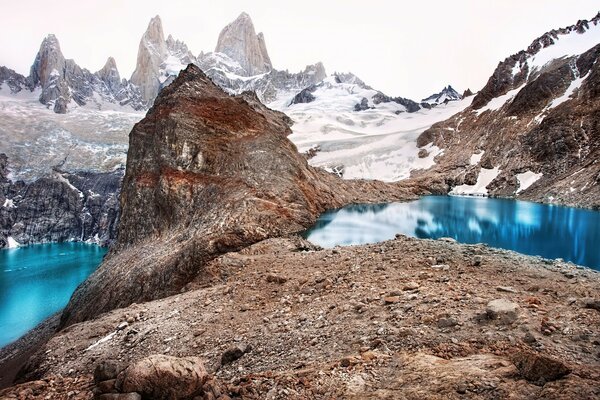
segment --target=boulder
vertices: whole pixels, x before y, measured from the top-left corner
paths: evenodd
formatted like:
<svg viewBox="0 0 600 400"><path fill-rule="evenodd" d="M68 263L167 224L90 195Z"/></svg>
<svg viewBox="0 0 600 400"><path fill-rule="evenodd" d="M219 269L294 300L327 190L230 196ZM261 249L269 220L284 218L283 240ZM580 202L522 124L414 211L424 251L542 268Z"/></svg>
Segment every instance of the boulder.
<svg viewBox="0 0 600 400"><path fill-rule="evenodd" d="M519 308L518 304L505 299L496 299L491 301L487 304L486 311L487 317L492 320L496 321L503 324L510 324L516 321L518 317L518 312Z"/></svg>
<svg viewBox="0 0 600 400"><path fill-rule="evenodd" d="M135 392L140 393L144 398L167 399L172 400L190 398L199 393L208 376L203 363L199 357L190 357L180 358L162 355L152 355L133 364L120 374L116 386L124 393Z"/></svg>
<svg viewBox="0 0 600 400"><path fill-rule="evenodd" d="M521 376L531 382L544 384L545 382L552 381L559 379L571 372L570 368L560 361L531 351L521 350L511 355L511 360L517 368Z"/></svg>

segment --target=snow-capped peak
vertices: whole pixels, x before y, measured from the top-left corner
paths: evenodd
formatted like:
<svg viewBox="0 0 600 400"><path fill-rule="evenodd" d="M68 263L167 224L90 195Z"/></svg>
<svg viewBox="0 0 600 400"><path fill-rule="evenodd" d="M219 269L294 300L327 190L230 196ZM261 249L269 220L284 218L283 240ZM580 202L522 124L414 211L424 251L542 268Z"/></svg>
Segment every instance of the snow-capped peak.
<svg viewBox="0 0 600 400"><path fill-rule="evenodd" d="M434 104L441 104L450 101L462 100L462 96L450 85L446 86L438 93L432 94L432 95L422 100L423 103Z"/></svg>

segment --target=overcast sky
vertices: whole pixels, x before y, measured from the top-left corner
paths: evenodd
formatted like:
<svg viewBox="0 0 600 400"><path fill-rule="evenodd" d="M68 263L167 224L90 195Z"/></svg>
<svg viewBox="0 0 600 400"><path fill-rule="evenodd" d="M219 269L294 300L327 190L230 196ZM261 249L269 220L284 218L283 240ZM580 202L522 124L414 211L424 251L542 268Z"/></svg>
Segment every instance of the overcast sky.
<svg viewBox="0 0 600 400"><path fill-rule="evenodd" d="M64 0L44 1L2 0L2 21L0 25L0 64L27 75L43 37L49 33L57 34L65 58L73 58L80 66L96 71L102 67L109 55L115 57L121 76L129 78L134 69L139 41L151 17L157 14L161 16L165 32L185 42L194 54L214 50L220 30L243 11L248 12L253 19L256 30L264 33L269 54L275 68L297 71L316 61L323 61L328 73L336 71L351 71L375 88L391 95L420 99L448 84L460 90L470 88L476 91L483 86L499 61L509 55L527 47L532 40L549 30L573 24L579 19L591 19L600 9L599 1L575 0L508 0L496 1L474 0L385 1L375 0L308 0L289 2L278 0L211 0Z"/></svg>

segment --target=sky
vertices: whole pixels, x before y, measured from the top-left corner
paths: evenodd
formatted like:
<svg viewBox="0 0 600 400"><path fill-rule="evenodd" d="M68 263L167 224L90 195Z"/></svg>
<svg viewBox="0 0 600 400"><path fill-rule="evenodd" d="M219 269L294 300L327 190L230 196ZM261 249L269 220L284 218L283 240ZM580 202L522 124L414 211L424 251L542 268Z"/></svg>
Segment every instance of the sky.
<svg viewBox="0 0 600 400"><path fill-rule="evenodd" d="M527 47L533 40L549 30L574 24L580 19L590 19L600 11L600 2L584 0L435 0L423 1L343 0L306 0L291 2L267 0L167 0L44 0L1 0L3 17L0 26L0 64L27 75L42 40L49 32L56 35L66 58L72 58L81 66L92 71L100 70L109 55L114 57L122 77L130 77L134 69L139 41L151 17L161 15L165 34L184 41L194 54L214 50L220 30L244 11L250 14L257 32L264 32L268 51L274 67L294 72L321 60L329 73L351 71L371 86L389 95L406 97L419 100L449 84L461 91L467 88L477 91L483 87L500 60Z"/></svg>

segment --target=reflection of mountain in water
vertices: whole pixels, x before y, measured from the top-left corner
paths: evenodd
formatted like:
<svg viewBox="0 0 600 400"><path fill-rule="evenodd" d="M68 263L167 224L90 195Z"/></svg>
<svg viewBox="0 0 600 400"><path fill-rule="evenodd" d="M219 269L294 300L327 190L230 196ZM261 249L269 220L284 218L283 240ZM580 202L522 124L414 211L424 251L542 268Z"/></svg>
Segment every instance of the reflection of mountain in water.
<svg viewBox="0 0 600 400"><path fill-rule="evenodd" d="M397 233L422 238L452 237L463 243L485 243L491 246L514 250L525 254L538 255L548 258L562 258L580 264L596 267L600 266L600 213L586 210L499 199L430 196L411 203L397 203L373 205L355 205L324 214L313 228L305 234L312 241L326 247L376 242L392 238Z"/></svg>

